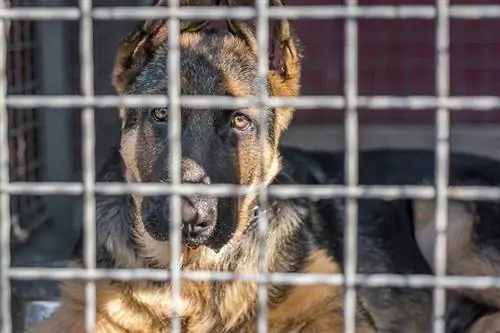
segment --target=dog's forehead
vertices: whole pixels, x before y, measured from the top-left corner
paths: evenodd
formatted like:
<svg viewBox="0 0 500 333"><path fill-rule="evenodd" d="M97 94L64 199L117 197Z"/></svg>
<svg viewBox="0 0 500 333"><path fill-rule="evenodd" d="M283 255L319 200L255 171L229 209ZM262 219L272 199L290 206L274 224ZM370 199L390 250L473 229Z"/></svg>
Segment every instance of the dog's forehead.
<svg viewBox="0 0 500 333"><path fill-rule="evenodd" d="M258 94L257 79L257 64L256 57L249 50L242 41L229 34L219 33L194 33L180 35L180 59L181 95L223 95L250 96ZM130 90L130 94L166 94L168 90L168 49L166 45L158 49L137 77Z"/></svg>

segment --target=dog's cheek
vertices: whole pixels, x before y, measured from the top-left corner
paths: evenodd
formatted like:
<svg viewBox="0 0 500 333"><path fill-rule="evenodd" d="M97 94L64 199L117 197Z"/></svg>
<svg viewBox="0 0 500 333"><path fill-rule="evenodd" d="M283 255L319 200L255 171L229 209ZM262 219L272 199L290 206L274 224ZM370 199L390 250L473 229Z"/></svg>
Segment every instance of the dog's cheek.
<svg viewBox="0 0 500 333"><path fill-rule="evenodd" d="M149 197L149 196L142 199L141 212L143 224L145 229L149 234L154 239L158 241L167 241L169 233L169 226L168 222L166 218L165 206L168 205L168 201L163 197Z"/></svg>
<svg viewBox="0 0 500 333"><path fill-rule="evenodd" d="M279 171L281 165L276 148L267 140L262 150L262 144L258 138L257 138L240 143L238 151L236 164L239 177L239 183L242 185L252 185L269 184Z"/></svg>
<svg viewBox="0 0 500 333"><path fill-rule="evenodd" d="M150 123L145 122L138 130L138 135L136 143L136 160L137 166L140 176L140 180L143 182L154 182L164 178L167 173L168 175L168 147L160 151L159 146L161 146L160 141L163 133L155 131Z"/></svg>
<svg viewBox="0 0 500 333"><path fill-rule="evenodd" d="M262 164L262 155L258 138L254 137L245 137L240 139L238 146L236 165L239 182L240 185L251 185L260 183L260 176L263 165Z"/></svg>
<svg viewBox="0 0 500 333"><path fill-rule="evenodd" d="M207 246L213 249L213 250L218 251L228 243L231 239L237 229L238 225L238 216L239 218L238 209L238 198L219 198L218 202L217 215L217 221L213 232L208 242Z"/></svg>
<svg viewBox="0 0 500 333"><path fill-rule="evenodd" d="M121 141L121 146L120 150L122 158L124 163L125 169L125 177L128 182L141 181L139 169L137 164L136 147L137 139L136 130L134 130L123 134Z"/></svg>

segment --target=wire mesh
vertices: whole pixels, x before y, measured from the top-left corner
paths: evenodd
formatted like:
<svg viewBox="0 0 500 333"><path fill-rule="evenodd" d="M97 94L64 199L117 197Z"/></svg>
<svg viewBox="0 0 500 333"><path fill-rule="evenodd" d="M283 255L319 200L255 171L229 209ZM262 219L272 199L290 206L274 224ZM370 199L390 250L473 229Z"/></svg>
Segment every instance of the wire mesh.
<svg viewBox="0 0 500 333"><path fill-rule="evenodd" d="M6 19L45 20L80 20L81 46L81 84L82 96L7 96L6 65L7 43L4 37L0 44L0 237L1 265L0 269L2 333L12 333L10 310L10 279L37 279L64 280L77 278L86 280L86 332L92 332L95 325L95 280L110 278L123 281L132 280L171 280L174 318L172 322L174 332L180 332L179 308L181 280L253 281L259 283L259 332L267 332L267 283L284 283L302 285L321 283L346 286L345 319L345 331L353 333L355 329L356 298L355 285L386 286L434 287L434 332L443 332L444 324L445 288L458 287L477 288L500 287L500 279L492 277L446 277L446 250L447 202L449 198L468 200L483 199L487 200L500 199L500 190L495 188L473 187L448 187L449 125L450 112L471 108L486 111L500 107L500 98L493 96L449 96L449 20L453 18L467 19L500 18L500 6L452 6L446 1L436 1L436 6L359 6L356 0L346 0L346 6L332 6L268 7L268 1L258 0L255 8L180 8L178 0L169 2L169 8L93 8L90 0L81 0L78 8L5 8L6 2L0 1L0 35L6 34ZM256 104L264 107L292 106L298 108L315 108L346 109L346 162L347 186L273 186L269 188L242 188L226 185L214 185L210 187L180 184L180 107L205 108L213 106L239 108ZM180 196L194 193L227 196L255 193L259 195L261 209L265 210L267 195L284 196L347 197L346 275L306 274L266 274L261 255L258 274L241 275L227 272L182 272L179 268L180 242ZM259 96L255 98L237 98L180 96L179 49L179 19L257 18L259 49ZM268 18L285 18L291 19L304 18L327 19L346 18L345 34L346 40L345 51L346 59L345 96L322 96L291 98L267 98L264 79L267 68L267 50ZM382 275L368 276L356 274L357 198L416 198L437 199L436 217L437 239L435 258L436 277ZM391 19L398 18L437 19L436 39L436 96L358 96L357 77L357 20L369 18ZM436 186L358 186L358 129L357 110L360 106L372 109L404 108L409 109L436 109L437 136L436 143ZM117 106L142 106L157 107L166 105L170 107L171 184L95 184L94 155L94 108ZM168 73L169 85L168 97L150 96L119 97L111 96L94 96L92 46L92 20L148 19L169 17ZM169 273L153 270L108 270L96 269L95 256L95 194L115 195L135 192L142 195L171 194L171 268ZM64 108L82 107L83 161L83 183L18 183L12 183L9 176L8 107L23 109L42 107ZM84 195L85 247L85 269L10 268L10 196L17 194L47 195L51 194ZM266 234L267 220L260 219L259 233Z"/></svg>

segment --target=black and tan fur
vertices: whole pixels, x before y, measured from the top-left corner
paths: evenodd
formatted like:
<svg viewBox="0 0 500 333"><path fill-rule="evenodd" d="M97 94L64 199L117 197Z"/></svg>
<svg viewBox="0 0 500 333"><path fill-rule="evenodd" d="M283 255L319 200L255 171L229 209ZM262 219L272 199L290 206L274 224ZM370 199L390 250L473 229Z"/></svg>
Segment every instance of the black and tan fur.
<svg viewBox="0 0 500 333"><path fill-rule="evenodd" d="M447 250L447 274L453 276L500 276L500 228L497 221L500 221L500 206L499 202L481 201L464 201L450 200L448 205ZM359 165L360 169L359 182L363 185L407 185L434 184L434 152L415 150L375 150L360 153ZM480 289L449 289L448 296L448 306L446 318L447 326L447 333L500 333L500 290L496 288ZM398 216L392 215L392 223L399 224L397 221L401 219L410 221L418 248L433 272L434 268L435 228L435 202L431 200L393 200L393 207L401 206L404 213ZM452 153L450 161L449 184L453 186L498 186L500 182L500 163L491 159L460 153ZM328 165L333 167L323 169L331 177L343 179L343 155L321 152L309 152L308 157L324 166ZM367 238L377 237L373 231ZM391 219L391 215L385 213L385 219ZM361 226L361 234L366 226Z"/></svg>
<svg viewBox="0 0 500 333"><path fill-rule="evenodd" d="M182 110L182 181L194 183L227 183L245 185L271 184L279 177L288 182L286 175L279 176L281 159L278 149L279 139L291 120L293 111L289 108L267 109L248 108L243 110ZM181 54L181 93L187 95L257 96L257 44L250 25L242 22L228 22L229 32L200 30L205 25L200 22L184 22L180 36ZM168 221L168 198L135 196L100 199L98 206L98 225L99 265L105 267L148 267L164 269L169 266ZM192 240L182 251L181 265L184 270L209 270L253 273L257 271L257 235L255 225L256 198L252 195L239 198L184 198L197 204L216 208L209 212L214 229L209 236ZM254 332L256 328L256 308L257 285L253 283L186 282L182 284L181 314L185 332ZM170 328L170 289L168 284L150 283L122 283L101 280L97 285L97 332L168 332ZM168 182L168 125L153 121L150 110L138 109L121 109L120 116L122 123L122 138L119 150L111 158L103 179L134 182ZM304 220L308 218L307 204L297 205L287 201L276 201L269 213L273 222L270 227L266 260L269 271L282 272L340 272L340 268L327 249L317 246L305 228ZM146 22L123 41L118 52L114 76L114 84L119 94L163 94L167 92L166 48L167 26L163 20ZM306 287L270 286L269 328L273 332L321 332L342 327L342 289L334 286L320 285ZM300 86L300 52L288 23L285 19L274 32L281 52L280 67L269 73L269 94L276 96L297 96ZM31 332L82 332L84 323L84 285L80 280L62 284L61 309ZM231 125L236 115L252 122L249 129L237 131ZM365 314L359 316L358 332L374 332ZM269 135L263 148L260 144L260 133L265 125ZM260 123L260 112L266 112L266 123Z"/></svg>
<svg viewBox="0 0 500 333"><path fill-rule="evenodd" d="M182 108L182 181L188 183L253 185L342 183L342 155L316 153L280 147L280 138L292 119L293 110L289 108L228 110ZM270 198L268 211L269 226L265 259L268 271L298 273L341 273L344 267L344 200L284 199ZM249 24L229 22L229 31L205 29L205 22L183 22L181 36L181 94L189 95L257 96L257 42ZM132 195L120 197L99 197L97 201L98 267L113 268L145 268L168 269L170 261L169 249L168 196L144 197ZM202 232L186 235L182 249L181 266L182 270L206 270L257 273L257 246L256 197L216 198L208 196L183 197L183 207L191 207L197 212L195 220L203 214ZM404 201L360 200L359 207L358 273L432 274L421 230L432 220L426 216L434 209L422 202ZM139 109L121 109L122 137L120 147L114 148L98 180L106 182L169 182L168 163L168 122L157 119L159 115L168 115L168 110ZM219 333L256 332L257 304L257 284L247 282L183 281L181 311L184 333ZM169 332L171 315L170 288L169 283L104 281L97 282L97 332ZM318 284L310 286L269 285L269 331L273 333L297 332L306 333L343 332L343 287ZM144 23L120 44L113 81L120 95L163 94L167 92L166 46L167 28L165 21L155 20ZM430 290L402 288L360 288L358 292L356 333L430 332L432 301ZM432 153L415 154L375 152L360 163L362 183L402 184L432 181ZM273 96L298 96L300 87L301 57L298 42L284 19L273 32L278 45L278 67L273 67L268 76L269 93ZM30 332L84 332L84 281L70 281L61 285L61 309ZM491 171L472 157L459 155L459 171L483 173ZM475 214L457 214L469 228L458 235L471 235L470 222ZM261 149L260 140L264 125L267 130L266 145ZM494 306L491 300L466 294ZM241 121L250 125L244 129L237 129ZM265 123L260 122L261 111L265 113ZM475 178L465 173L465 180Z"/></svg>

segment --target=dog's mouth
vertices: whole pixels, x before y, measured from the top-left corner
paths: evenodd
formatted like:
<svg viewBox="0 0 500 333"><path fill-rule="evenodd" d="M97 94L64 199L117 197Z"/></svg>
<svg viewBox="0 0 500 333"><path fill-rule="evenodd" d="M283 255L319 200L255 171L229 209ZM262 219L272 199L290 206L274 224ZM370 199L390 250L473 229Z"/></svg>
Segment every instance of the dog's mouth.
<svg viewBox="0 0 500 333"><path fill-rule="evenodd" d="M188 223L181 223L181 230L182 242L186 247L191 248L197 248L201 246L209 246L211 237L214 233L215 227L215 222L209 221L201 222L194 226Z"/></svg>
<svg viewBox="0 0 500 333"><path fill-rule="evenodd" d="M189 225L183 224L181 225L181 229L182 243L187 247L193 249L197 248L201 246L209 246L209 240L213 233L215 228L207 222L200 224L200 227L205 229L206 232L200 235L201 234L192 233L190 229Z"/></svg>

